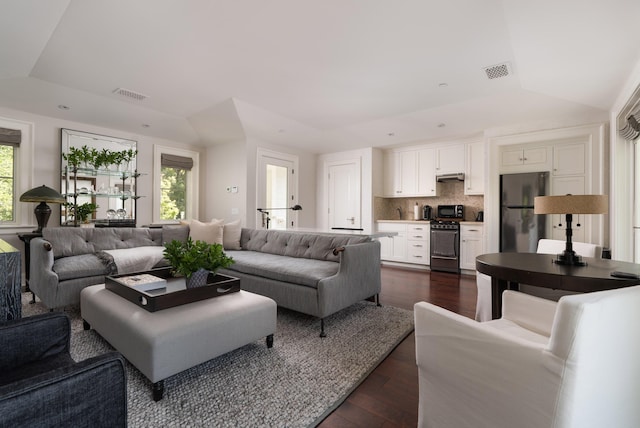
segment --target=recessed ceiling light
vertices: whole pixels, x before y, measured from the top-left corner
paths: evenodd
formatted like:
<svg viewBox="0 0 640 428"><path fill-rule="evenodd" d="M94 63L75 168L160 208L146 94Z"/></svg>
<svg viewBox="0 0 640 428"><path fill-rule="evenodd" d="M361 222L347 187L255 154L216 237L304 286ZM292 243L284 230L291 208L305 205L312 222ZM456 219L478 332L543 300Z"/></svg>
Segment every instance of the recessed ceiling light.
<svg viewBox="0 0 640 428"><path fill-rule="evenodd" d="M60 104L61 105L56 106L60 109L63 110L70 110L70 107L65 105Z"/></svg>
<svg viewBox="0 0 640 428"><path fill-rule="evenodd" d="M144 128L150 128L150 125L148 124L142 124L141 126Z"/></svg>
<svg viewBox="0 0 640 428"><path fill-rule="evenodd" d="M391 137L395 136L395 133L394 132L390 132L387 134L390 138Z"/></svg>
<svg viewBox="0 0 640 428"><path fill-rule="evenodd" d="M442 128L446 126L446 124L444 123L439 123L437 126L437 127Z"/></svg>
<svg viewBox="0 0 640 428"><path fill-rule="evenodd" d="M278 131L279 133L283 133L286 131L283 129L279 129Z"/></svg>
<svg viewBox="0 0 640 428"><path fill-rule="evenodd" d="M443 82L438 85L438 86L442 88L448 87L448 83L444 82Z"/></svg>

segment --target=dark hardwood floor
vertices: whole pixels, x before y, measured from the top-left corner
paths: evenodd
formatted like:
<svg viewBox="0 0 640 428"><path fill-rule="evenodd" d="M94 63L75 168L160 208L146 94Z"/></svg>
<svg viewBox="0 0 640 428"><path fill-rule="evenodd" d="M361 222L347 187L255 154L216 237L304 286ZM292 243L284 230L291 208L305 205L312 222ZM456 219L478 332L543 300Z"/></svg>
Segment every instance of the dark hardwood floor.
<svg viewBox="0 0 640 428"><path fill-rule="evenodd" d="M347 399L344 403L325 419L319 426L323 428L344 427L411 427L417 426L418 404L418 380L415 359L415 336L413 332L402 342L395 349ZM471 318L475 316L476 297L477 293L475 277L470 276L382 267L382 291L380 297L380 304L399 307L412 310L414 303L421 301L429 302Z"/></svg>

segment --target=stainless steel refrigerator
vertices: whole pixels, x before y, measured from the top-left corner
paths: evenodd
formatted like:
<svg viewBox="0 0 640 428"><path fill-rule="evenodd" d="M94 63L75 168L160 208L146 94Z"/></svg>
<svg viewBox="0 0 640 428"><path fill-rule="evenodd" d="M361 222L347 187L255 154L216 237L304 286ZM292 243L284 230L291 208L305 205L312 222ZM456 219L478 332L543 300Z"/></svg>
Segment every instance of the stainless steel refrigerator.
<svg viewBox="0 0 640 428"><path fill-rule="evenodd" d="M508 174L500 176L501 207L500 212L500 252L536 252L538 240L546 237L546 215L534 215L534 197L539 196L546 196L549 186L549 172L538 172L536 173Z"/></svg>

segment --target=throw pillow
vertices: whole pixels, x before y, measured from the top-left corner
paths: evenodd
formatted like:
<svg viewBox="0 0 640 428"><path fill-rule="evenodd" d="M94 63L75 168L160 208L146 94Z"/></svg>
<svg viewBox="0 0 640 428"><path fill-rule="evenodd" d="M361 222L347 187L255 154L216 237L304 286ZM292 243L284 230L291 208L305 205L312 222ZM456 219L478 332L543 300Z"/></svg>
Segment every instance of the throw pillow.
<svg viewBox="0 0 640 428"><path fill-rule="evenodd" d="M189 225L190 229L189 235L193 241L201 240L210 244L216 243L219 244L223 244L223 220L207 223L201 222L197 220L191 220Z"/></svg>
<svg viewBox="0 0 640 428"><path fill-rule="evenodd" d="M240 219L232 222L225 224L223 230L223 245L225 250L240 250L242 249L240 241L241 239L241 228Z"/></svg>
<svg viewBox="0 0 640 428"><path fill-rule="evenodd" d="M186 242L187 238L189 235L189 225L163 225L162 230L162 241L163 245L174 240L177 240L181 242Z"/></svg>

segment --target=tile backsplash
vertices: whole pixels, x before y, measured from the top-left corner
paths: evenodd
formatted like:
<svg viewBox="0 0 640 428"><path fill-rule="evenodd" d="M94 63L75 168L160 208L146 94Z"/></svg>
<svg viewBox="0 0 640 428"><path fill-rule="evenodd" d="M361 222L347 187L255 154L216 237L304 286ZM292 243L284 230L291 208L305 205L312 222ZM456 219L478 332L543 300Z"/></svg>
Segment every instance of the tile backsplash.
<svg viewBox="0 0 640 428"><path fill-rule="evenodd" d="M422 205L430 205L433 209L433 217L436 213L436 207L439 205L449 205L460 204L465 206L464 221L474 221L478 212L484 210L484 197L480 195L464 195L464 182L445 182L443 183L437 183L437 194L440 196L430 197L385 198L383 197L374 197L374 216L375 220L414 220L414 208L416 201L420 208L420 217L422 214ZM402 217L399 216L398 209L399 207L402 213Z"/></svg>

